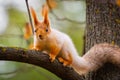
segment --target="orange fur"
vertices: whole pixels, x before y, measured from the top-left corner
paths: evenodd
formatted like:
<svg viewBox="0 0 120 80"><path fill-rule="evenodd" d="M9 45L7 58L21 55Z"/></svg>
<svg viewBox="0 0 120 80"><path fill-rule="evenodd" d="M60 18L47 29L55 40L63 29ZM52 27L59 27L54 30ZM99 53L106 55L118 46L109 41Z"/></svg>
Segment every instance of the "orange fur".
<svg viewBox="0 0 120 80"><path fill-rule="evenodd" d="M24 37L27 41L31 36L32 34L32 30L31 27L29 23L26 23L25 26L25 30Z"/></svg>
<svg viewBox="0 0 120 80"><path fill-rule="evenodd" d="M58 48L56 44L54 44L50 47L51 49L49 54L51 62L53 62L58 54L59 54L60 50L60 48Z"/></svg>
<svg viewBox="0 0 120 80"><path fill-rule="evenodd" d="M42 9L43 7L42 11L42 15L44 19L44 23L48 26L49 26L49 22L48 15L49 9L47 5L45 5L47 4L43 5Z"/></svg>
<svg viewBox="0 0 120 80"><path fill-rule="evenodd" d="M120 0L116 0L116 4L120 7Z"/></svg>
<svg viewBox="0 0 120 80"><path fill-rule="evenodd" d="M33 8L31 8L31 10L35 27L34 28L35 32L34 37L34 49L39 50L44 52L45 51L49 56L51 62L53 62L57 56L59 61L59 62L63 63L64 66L70 65L78 74L83 75L84 75L91 71L94 71L104 64L104 63L109 62L116 64L120 64L120 59L119 55L120 51L119 48L109 44L102 44L96 45L89 50L83 57L80 57L77 52L71 39L65 34L61 32L54 29L50 28L48 16L48 12L46 8L43 8L44 14L46 14L42 17L44 17L43 22L40 22L37 18L36 14Z"/></svg>
<svg viewBox="0 0 120 80"><path fill-rule="evenodd" d="M39 20L38 20L35 12L33 8L31 8L31 12L33 17L34 24L35 28L34 26L35 31L35 35L38 40L39 37L42 39L40 40L45 39L46 39L49 34L51 31L49 25L48 15L48 11L47 7L44 7L42 11L43 11L43 16L44 18L43 22L39 22ZM50 43L47 44L47 42L43 43L45 42L40 42L38 41L38 42L34 44L34 48L32 49L38 50L42 50L40 51L44 50L49 49L48 53L49 51L49 55L52 63L54 61L60 50L61 49L57 48L57 44L56 43L54 44L48 44ZM47 47L44 45L48 45ZM47 32L45 31L48 30Z"/></svg>
<svg viewBox="0 0 120 80"><path fill-rule="evenodd" d="M35 10L31 7L30 9L32 10L30 10L32 15L34 24L36 25L39 21L38 21ZM35 26L35 27L36 27L37 26Z"/></svg>
<svg viewBox="0 0 120 80"><path fill-rule="evenodd" d="M41 50L41 47L38 43L35 47L34 45L32 49L39 50Z"/></svg>
<svg viewBox="0 0 120 80"><path fill-rule="evenodd" d="M33 8L31 8L31 11L34 23L35 35L36 36L35 39L37 38L38 40L41 34L41 40L43 39L43 40L47 38L51 31L49 23L48 14L48 7L44 5L42 10L42 14L44 19L43 22L40 22L37 18L36 14ZM45 50L49 53L47 54L51 57L50 58L51 61L52 63L59 54L61 49L62 48L58 47L58 43L55 41L57 41L55 37L53 36L52 35L52 39L49 39L44 42L44 41L39 41L39 40L34 43L34 45L33 49L43 51ZM72 59L70 54L68 58L69 59L66 59L62 58L62 55L59 59L59 61L63 63L64 66L69 65L72 63ZM47 33L46 30L46 29L48 29Z"/></svg>
<svg viewBox="0 0 120 80"><path fill-rule="evenodd" d="M64 66L68 66L72 64L72 57L70 53L68 56L68 59L63 59L65 58L59 57L58 60L62 63L63 63Z"/></svg>
<svg viewBox="0 0 120 80"><path fill-rule="evenodd" d="M31 11L34 23L34 45L33 49L43 51L41 52L46 52L49 56L50 61L53 62L56 58L57 56L59 61L59 62L63 63L64 66L68 66L69 65L73 67L75 71L77 71L79 73L78 71L82 71L80 70L84 68L87 70L86 68L87 66L87 62L80 57L79 56L73 43L72 44L72 40L69 37L69 36L57 30L50 27L50 24L48 16L48 11L49 11L47 6L43 6L42 13L43 17L43 21L39 21L37 18L36 14L33 8L31 8Z"/></svg>

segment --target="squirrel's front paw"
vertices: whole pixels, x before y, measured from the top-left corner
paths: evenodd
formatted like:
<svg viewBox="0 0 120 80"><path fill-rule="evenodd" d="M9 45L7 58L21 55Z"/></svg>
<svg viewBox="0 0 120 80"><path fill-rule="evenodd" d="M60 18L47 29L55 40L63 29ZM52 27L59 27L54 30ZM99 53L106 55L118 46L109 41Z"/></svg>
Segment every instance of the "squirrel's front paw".
<svg viewBox="0 0 120 80"><path fill-rule="evenodd" d="M54 61L56 56L52 54L49 54L49 58L52 63Z"/></svg>
<svg viewBox="0 0 120 80"><path fill-rule="evenodd" d="M33 47L32 50L41 50L39 48Z"/></svg>

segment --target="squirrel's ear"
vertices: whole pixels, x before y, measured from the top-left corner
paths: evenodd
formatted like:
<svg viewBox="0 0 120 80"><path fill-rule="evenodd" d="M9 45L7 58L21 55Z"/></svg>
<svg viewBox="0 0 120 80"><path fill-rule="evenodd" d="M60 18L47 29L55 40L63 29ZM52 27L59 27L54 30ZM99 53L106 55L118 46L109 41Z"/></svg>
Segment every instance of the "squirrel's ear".
<svg viewBox="0 0 120 80"><path fill-rule="evenodd" d="M43 21L48 27L49 25L49 20L48 15L49 9L47 5L43 5L42 10L42 15L44 19Z"/></svg>
<svg viewBox="0 0 120 80"><path fill-rule="evenodd" d="M31 7L30 9L33 20L35 25L39 23L37 22L39 22L37 17L36 14L35 10Z"/></svg>

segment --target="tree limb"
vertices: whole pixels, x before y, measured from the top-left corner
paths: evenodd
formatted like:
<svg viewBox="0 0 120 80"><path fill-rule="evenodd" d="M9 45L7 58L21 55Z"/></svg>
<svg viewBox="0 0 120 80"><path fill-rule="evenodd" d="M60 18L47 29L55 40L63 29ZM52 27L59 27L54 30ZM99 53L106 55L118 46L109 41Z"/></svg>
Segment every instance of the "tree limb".
<svg viewBox="0 0 120 80"><path fill-rule="evenodd" d="M52 63L50 62L49 57L47 54L37 51L33 50L27 50L22 48L8 47L0 47L0 60L4 60L15 61L27 63L39 66L40 67L42 67L57 75L59 77L63 79L64 80L83 80L83 77L78 74L70 67L65 67L60 63L59 63L57 59L53 62ZM101 43L103 44L98 44L92 47L86 54L79 58L82 58L79 64L80 66L78 70L85 70L86 73L88 73L88 72L97 70L102 67L105 63L111 63L117 65L119 68L120 66L120 48L118 46L105 43ZM87 67L89 67L85 69L87 70L84 69L85 67L83 64L85 64L84 62L86 62L86 66Z"/></svg>
<svg viewBox="0 0 120 80"><path fill-rule="evenodd" d="M27 50L22 48L12 47L0 47L0 60L4 60L13 61L22 62L32 64L37 66L42 67L50 71L55 74L59 77L64 80L64 79L67 80L83 80L81 76L75 72L72 68L68 67L64 67L61 63L58 62L58 60L55 60L55 61L51 63L49 59L49 56L48 55L38 51L32 50Z"/></svg>

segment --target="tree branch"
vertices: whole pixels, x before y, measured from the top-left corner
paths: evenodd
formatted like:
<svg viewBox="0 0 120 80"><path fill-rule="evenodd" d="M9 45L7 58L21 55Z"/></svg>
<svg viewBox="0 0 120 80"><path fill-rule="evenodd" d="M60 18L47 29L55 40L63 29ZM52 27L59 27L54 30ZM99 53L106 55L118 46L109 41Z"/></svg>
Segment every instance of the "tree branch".
<svg viewBox="0 0 120 80"><path fill-rule="evenodd" d="M70 67L65 67L60 63L59 63L57 59L53 62L51 63L49 59L49 56L46 54L38 51L32 50L27 50L22 48L8 47L0 47L0 60L4 60L15 61L27 63L39 66L40 67L42 67L57 75L59 77L63 79L64 80L83 80L83 77L78 74ZM88 73L88 72L97 70L101 67L106 63L111 63L117 65L119 68L120 66L120 48L118 46L105 43L101 43L103 44L98 44L94 46L82 57L80 57L81 59L79 60L81 60L79 64L80 66L78 70L84 71L85 70L86 73ZM85 65L83 64L86 64L86 69L83 68L85 68Z"/></svg>
<svg viewBox="0 0 120 80"><path fill-rule="evenodd" d="M55 74L59 77L64 80L64 79L67 80L83 80L81 76L75 72L72 68L68 67L64 67L61 63L58 62L58 60L55 60L55 61L51 63L49 59L49 56L46 54L42 53L38 51L32 50L27 50L22 48L12 47L0 47L0 60L4 60L13 61L22 62L32 64L37 66L42 67L50 71Z"/></svg>

